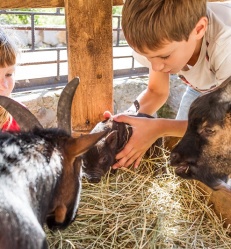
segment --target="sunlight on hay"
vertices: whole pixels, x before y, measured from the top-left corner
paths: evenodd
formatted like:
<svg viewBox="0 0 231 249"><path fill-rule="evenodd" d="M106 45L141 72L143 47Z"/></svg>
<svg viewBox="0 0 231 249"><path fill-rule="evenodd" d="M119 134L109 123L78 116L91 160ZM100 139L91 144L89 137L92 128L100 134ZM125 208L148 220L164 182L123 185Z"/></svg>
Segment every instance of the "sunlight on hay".
<svg viewBox="0 0 231 249"><path fill-rule="evenodd" d="M47 231L48 240L50 244L50 248L79 249L129 249L182 248L197 249L201 248L214 249L226 249L230 248L231 240L229 236L230 230L223 227L223 221L219 219L208 204L208 196L204 195L197 189L195 184L191 181L183 180L175 176L172 169L168 165L168 152L161 158L153 158L143 159L142 163L137 170L127 169L126 168L118 170L116 174L103 178L99 184L90 184L83 180L83 186L80 205L77 218L75 222L65 230L54 233Z"/></svg>

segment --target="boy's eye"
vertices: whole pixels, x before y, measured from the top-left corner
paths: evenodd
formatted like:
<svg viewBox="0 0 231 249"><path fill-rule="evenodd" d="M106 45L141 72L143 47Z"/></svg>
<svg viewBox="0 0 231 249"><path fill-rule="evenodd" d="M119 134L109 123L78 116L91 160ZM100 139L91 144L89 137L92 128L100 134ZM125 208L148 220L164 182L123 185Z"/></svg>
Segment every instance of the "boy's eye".
<svg viewBox="0 0 231 249"><path fill-rule="evenodd" d="M166 57L161 57L161 59L165 60L169 58L171 56L164 56Z"/></svg>
<svg viewBox="0 0 231 249"><path fill-rule="evenodd" d="M9 73L4 76L8 77L12 77L10 76L14 75Z"/></svg>

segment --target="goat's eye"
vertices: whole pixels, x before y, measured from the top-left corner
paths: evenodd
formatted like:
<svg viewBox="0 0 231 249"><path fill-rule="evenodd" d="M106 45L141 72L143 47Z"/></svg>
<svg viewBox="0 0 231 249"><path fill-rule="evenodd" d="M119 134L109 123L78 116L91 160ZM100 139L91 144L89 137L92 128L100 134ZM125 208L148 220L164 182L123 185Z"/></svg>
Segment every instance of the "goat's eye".
<svg viewBox="0 0 231 249"><path fill-rule="evenodd" d="M109 156L105 155L99 159L99 163L102 164L106 163L108 161L108 157Z"/></svg>
<svg viewBox="0 0 231 249"><path fill-rule="evenodd" d="M214 135L216 131L214 131L216 130L208 127L205 127L204 130L205 135L209 136Z"/></svg>

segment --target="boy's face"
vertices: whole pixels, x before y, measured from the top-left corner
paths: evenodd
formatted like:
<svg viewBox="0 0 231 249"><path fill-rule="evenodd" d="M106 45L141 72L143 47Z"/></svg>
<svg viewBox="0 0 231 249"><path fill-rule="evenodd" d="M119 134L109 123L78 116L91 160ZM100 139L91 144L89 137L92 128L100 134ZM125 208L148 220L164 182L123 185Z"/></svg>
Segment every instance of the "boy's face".
<svg viewBox="0 0 231 249"><path fill-rule="evenodd" d="M137 52L144 56L150 61L153 71L161 72L165 73L169 73L173 74L177 73L187 65L185 64L193 65L195 61L195 59L197 60L199 55L201 40L196 39L196 38L192 33L189 37L188 41L184 41L178 42L175 41L171 42L166 42L164 46L160 49L154 51L147 49L146 48L145 53L140 53L138 50Z"/></svg>
<svg viewBox="0 0 231 249"><path fill-rule="evenodd" d="M5 68L0 67L0 95L6 96L10 96L11 93L15 85L15 65L10 66L4 67Z"/></svg>

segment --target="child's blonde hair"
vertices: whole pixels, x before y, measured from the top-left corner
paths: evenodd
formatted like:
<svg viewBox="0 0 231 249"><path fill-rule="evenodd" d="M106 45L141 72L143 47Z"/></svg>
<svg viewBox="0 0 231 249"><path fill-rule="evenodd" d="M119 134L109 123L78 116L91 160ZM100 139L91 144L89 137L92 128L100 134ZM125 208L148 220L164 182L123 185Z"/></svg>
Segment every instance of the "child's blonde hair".
<svg viewBox="0 0 231 249"><path fill-rule="evenodd" d="M0 30L0 67L2 67L11 66L16 64L17 56L19 52L18 48L12 39L1 29Z"/></svg>
<svg viewBox="0 0 231 249"><path fill-rule="evenodd" d="M17 56L19 52L19 51L16 45L5 32L1 29L0 30L0 68L3 68L9 66L15 65L17 60ZM1 130L3 126L8 120L10 125L12 118L12 117L4 108L0 106L0 128ZM5 128L8 129L9 127Z"/></svg>
<svg viewBox="0 0 231 249"><path fill-rule="evenodd" d="M126 0L123 7L122 14L122 28L126 39L130 46L142 52L147 48L150 50L155 50L160 48L167 42L188 40L190 34L202 16L206 16L206 4L207 0Z"/></svg>

